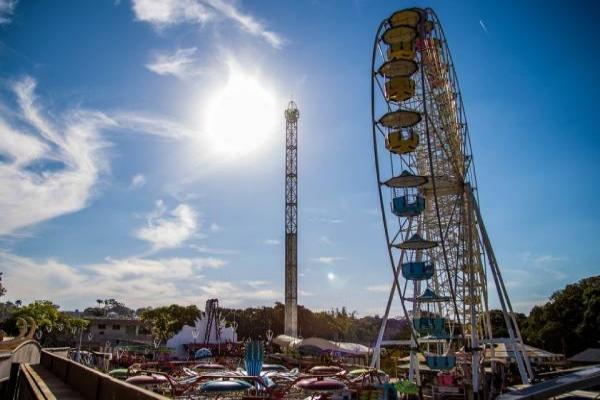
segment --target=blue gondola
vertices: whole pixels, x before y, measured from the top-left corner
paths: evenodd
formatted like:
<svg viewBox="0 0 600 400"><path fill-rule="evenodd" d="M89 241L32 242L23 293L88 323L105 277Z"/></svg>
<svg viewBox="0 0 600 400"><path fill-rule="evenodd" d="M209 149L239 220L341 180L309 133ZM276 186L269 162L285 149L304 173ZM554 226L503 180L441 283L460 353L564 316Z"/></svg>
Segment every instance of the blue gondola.
<svg viewBox="0 0 600 400"><path fill-rule="evenodd" d="M430 262L408 262L402 264L402 274L405 279L410 280L425 280L429 279L433 276L434 270L434 265Z"/></svg>
<svg viewBox="0 0 600 400"><path fill-rule="evenodd" d="M429 368L436 370L445 370L452 369L456 364L456 356L430 355L426 355L426 362Z"/></svg>
<svg viewBox="0 0 600 400"><path fill-rule="evenodd" d="M421 196L417 195L411 195L409 196L402 196L394 198L392 202L392 212L396 215L400 217L412 217L420 215L425 209L425 198Z"/></svg>
<svg viewBox="0 0 600 400"><path fill-rule="evenodd" d="M448 335L445 329L446 322L445 318L439 317L422 317L420 318L413 318L413 325L416 331L422 335L426 335L438 337L444 337Z"/></svg>

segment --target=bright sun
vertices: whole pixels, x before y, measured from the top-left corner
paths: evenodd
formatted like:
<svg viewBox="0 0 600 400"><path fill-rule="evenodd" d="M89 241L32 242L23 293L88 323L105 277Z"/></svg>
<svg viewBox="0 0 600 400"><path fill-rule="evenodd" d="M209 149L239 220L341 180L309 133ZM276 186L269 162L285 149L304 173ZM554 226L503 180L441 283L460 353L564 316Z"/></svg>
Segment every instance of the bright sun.
<svg viewBox="0 0 600 400"><path fill-rule="evenodd" d="M205 116L207 134L214 149L220 153L233 156L237 156L249 153L259 148L270 138L276 125L279 114L276 109L276 102L274 93L255 77L244 73L237 68L231 67L227 83L224 87L213 94L208 103Z"/></svg>

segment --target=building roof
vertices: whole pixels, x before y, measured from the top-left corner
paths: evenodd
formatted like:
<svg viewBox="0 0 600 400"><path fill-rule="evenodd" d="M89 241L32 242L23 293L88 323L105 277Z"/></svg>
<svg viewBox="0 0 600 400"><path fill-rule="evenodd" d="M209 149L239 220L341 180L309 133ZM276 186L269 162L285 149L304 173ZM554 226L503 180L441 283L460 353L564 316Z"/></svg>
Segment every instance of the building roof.
<svg viewBox="0 0 600 400"><path fill-rule="evenodd" d="M87 316L83 318L87 320L92 324L105 324L109 325L113 324L130 325L145 325L141 320L137 318L119 317L95 317Z"/></svg>
<svg viewBox="0 0 600 400"><path fill-rule="evenodd" d="M557 354L528 345L524 345L527 355L532 362L541 363L559 361L564 359L563 354ZM512 349L507 349L506 343L499 343L495 344L493 357L501 360L514 361L514 353ZM486 351L486 357L492 357L492 351L488 348Z"/></svg>
<svg viewBox="0 0 600 400"><path fill-rule="evenodd" d="M588 363L600 363L600 348L589 348L576 354L567 360L573 362Z"/></svg>

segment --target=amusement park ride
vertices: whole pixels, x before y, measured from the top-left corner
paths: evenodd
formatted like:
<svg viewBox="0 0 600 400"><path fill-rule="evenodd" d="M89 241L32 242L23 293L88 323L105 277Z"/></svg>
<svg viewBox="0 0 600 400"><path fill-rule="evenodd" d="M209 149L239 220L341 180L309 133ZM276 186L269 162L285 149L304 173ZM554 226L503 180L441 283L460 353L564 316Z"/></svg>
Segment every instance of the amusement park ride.
<svg viewBox="0 0 600 400"><path fill-rule="evenodd" d="M297 325L297 234L298 225L297 186L298 182L297 167L297 158L298 129L297 125L299 117L299 110L294 102L291 100L284 114L286 121L286 159L285 202L285 305L284 330L286 335L296 337L298 332Z"/></svg>
<svg viewBox="0 0 600 400"><path fill-rule="evenodd" d="M380 347L386 345L383 336L393 299L398 296L405 317L411 321L410 361L409 380L417 385L421 384L419 353L424 354L427 368L445 371L461 371L474 394L481 391L484 357L493 353L494 344L503 343L513 352L522 382L529 383L533 378L533 373L492 246L478 205L477 184L468 127L457 77L442 26L433 9L404 9L383 20L377 30L372 56L371 105L373 144L382 219L393 276L385 313L377 339L371 367L379 366ZM494 339L488 311L488 281L490 277L497 293L509 335L507 339Z"/></svg>

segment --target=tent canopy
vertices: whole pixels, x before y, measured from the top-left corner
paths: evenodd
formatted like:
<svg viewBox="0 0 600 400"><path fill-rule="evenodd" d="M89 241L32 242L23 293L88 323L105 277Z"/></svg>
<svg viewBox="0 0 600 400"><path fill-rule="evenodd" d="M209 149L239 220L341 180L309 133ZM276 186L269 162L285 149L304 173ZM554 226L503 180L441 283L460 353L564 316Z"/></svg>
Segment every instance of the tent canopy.
<svg viewBox="0 0 600 400"><path fill-rule="evenodd" d="M298 349L302 347L313 347L323 351L334 351L347 354L361 356L370 354L370 349L366 346L360 344L343 342L336 342L321 338L313 337L302 339L286 335L280 335L273 339L273 342L279 346L291 349Z"/></svg>

